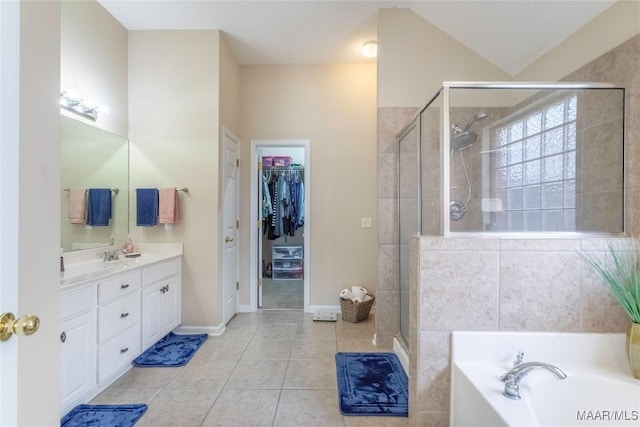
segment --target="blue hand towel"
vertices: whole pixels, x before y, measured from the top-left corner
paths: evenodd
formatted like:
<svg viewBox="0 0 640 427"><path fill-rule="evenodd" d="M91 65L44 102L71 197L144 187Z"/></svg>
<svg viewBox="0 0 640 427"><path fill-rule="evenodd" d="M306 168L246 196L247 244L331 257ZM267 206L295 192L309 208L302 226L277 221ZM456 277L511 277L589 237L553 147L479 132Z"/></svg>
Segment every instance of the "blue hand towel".
<svg viewBox="0 0 640 427"><path fill-rule="evenodd" d="M152 227L158 224L159 206L159 190L156 188L142 188L136 189L137 201L137 219L136 226Z"/></svg>
<svg viewBox="0 0 640 427"><path fill-rule="evenodd" d="M92 188L88 190L87 205L87 217L86 224L92 226L108 226L112 211L111 189L100 189Z"/></svg>

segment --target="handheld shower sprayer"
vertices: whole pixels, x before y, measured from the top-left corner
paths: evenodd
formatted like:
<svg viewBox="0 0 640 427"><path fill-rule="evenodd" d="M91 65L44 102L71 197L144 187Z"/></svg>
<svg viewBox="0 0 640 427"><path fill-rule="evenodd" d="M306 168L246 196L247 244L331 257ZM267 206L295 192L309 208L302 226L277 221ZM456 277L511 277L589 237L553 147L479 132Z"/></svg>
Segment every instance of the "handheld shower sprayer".
<svg viewBox="0 0 640 427"><path fill-rule="evenodd" d="M467 198L465 203L455 200L450 201L450 218L455 221L460 220L465 214L471 199L471 184L468 172L465 163L462 151L472 145L476 140L478 136L476 133L469 131L470 127L477 121L487 117L487 113L483 112L476 113L463 128L457 124L452 124L452 135L450 145L452 158L454 151L459 152L464 173L466 178L467 188Z"/></svg>

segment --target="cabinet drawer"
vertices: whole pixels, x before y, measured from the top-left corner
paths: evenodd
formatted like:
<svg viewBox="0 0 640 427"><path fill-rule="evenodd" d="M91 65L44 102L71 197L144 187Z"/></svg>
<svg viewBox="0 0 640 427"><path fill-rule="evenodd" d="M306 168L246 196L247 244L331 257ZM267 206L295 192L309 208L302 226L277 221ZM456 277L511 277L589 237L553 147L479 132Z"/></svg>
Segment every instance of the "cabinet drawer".
<svg viewBox="0 0 640 427"><path fill-rule="evenodd" d="M95 284L68 291L64 291L61 295L61 320L75 315L92 308L96 305L96 291Z"/></svg>
<svg viewBox="0 0 640 427"><path fill-rule="evenodd" d="M99 343L103 344L130 327L140 322L141 302L140 292L136 292L124 297L120 298L106 305L99 308Z"/></svg>
<svg viewBox="0 0 640 427"><path fill-rule="evenodd" d="M102 382L114 372L123 366L129 363L140 354L140 326L137 324L112 340L105 344L99 346L98 367L98 381Z"/></svg>
<svg viewBox="0 0 640 427"><path fill-rule="evenodd" d="M136 271L99 283L99 304L103 304L121 295L123 295L135 289L140 289L140 271Z"/></svg>
<svg viewBox="0 0 640 427"><path fill-rule="evenodd" d="M273 260L273 269L276 270L295 271L299 271L303 268L301 259L292 259L288 260Z"/></svg>
<svg viewBox="0 0 640 427"><path fill-rule="evenodd" d="M143 279L143 287L149 284L172 275L179 274L180 270L180 259L179 258L164 262L144 268L142 273Z"/></svg>
<svg viewBox="0 0 640 427"><path fill-rule="evenodd" d="M287 259L296 258L300 259L304 257L304 252L302 246L272 246L272 259Z"/></svg>
<svg viewBox="0 0 640 427"><path fill-rule="evenodd" d="M300 280L304 279L304 276L303 271L299 270L295 271L285 270L275 270L274 268L273 273L273 279L283 279Z"/></svg>

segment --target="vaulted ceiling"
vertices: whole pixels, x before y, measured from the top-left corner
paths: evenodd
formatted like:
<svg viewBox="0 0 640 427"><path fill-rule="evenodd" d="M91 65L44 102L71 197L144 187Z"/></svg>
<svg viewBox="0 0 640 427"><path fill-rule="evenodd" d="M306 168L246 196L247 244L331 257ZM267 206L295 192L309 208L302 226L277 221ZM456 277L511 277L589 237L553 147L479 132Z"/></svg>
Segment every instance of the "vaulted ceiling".
<svg viewBox="0 0 640 427"><path fill-rule="evenodd" d="M437 27L509 74L513 76L581 28L613 4L616 0L508 0L388 1L371 1L363 0L341 1L326 0L322 1L304 0L279 1L159 0L98 0L128 30L168 29L217 29L223 31L236 58L242 64L320 64L371 62L360 55L360 47L365 40L376 39L377 10L390 7L409 8Z"/></svg>

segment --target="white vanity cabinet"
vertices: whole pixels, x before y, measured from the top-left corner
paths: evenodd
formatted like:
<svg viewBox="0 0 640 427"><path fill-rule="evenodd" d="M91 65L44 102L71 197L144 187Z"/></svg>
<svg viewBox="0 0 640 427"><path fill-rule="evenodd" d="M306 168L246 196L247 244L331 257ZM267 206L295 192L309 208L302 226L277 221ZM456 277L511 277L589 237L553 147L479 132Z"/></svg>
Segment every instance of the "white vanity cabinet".
<svg viewBox="0 0 640 427"><path fill-rule="evenodd" d="M86 403L101 391L112 383L132 366L131 362L145 350L179 325L181 321L181 255L156 259L151 258L124 266L106 269L102 262L96 264L97 273L87 269L92 276L72 284L63 281L72 279L63 277L61 295L61 411L63 416L76 405Z"/></svg>
<svg viewBox="0 0 640 427"><path fill-rule="evenodd" d="M174 259L143 269L142 274L142 347L146 349L155 343L180 324L181 312L180 259Z"/></svg>
<svg viewBox="0 0 640 427"><path fill-rule="evenodd" d="M99 303L98 314L98 382L102 383L107 380L120 375L130 367L130 362L141 353L140 337L141 299L141 270L135 270L128 273L98 283L98 299Z"/></svg>
<svg viewBox="0 0 640 427"><path fill-rule="evenodd" d="M97 385L96 370L96 361L97 351L96 347L97 327L96 304L96 284L90 284L61 292L61 330L60 334L61 348L61 409L69 408L86 394L92 392Z"/></svg>

